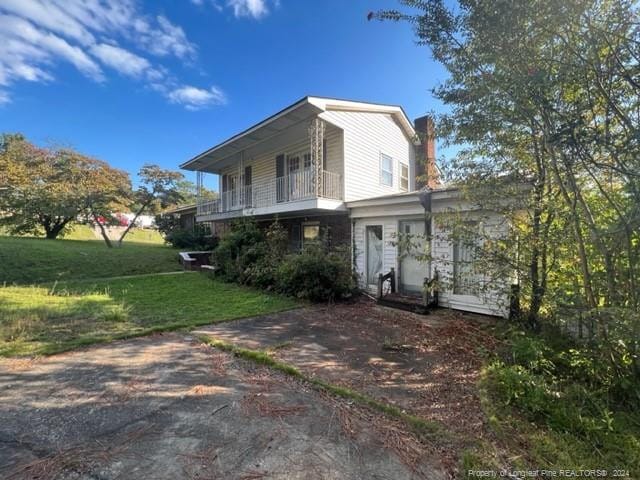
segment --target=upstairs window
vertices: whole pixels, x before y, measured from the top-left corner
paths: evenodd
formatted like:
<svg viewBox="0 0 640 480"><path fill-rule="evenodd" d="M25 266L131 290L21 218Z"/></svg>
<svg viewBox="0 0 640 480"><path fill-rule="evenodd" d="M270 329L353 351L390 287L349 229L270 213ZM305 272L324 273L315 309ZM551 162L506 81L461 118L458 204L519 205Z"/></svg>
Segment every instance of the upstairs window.
<svg viewBox="0 0 640 480"><path fill-rule="evenodd" d="M393 186L393 160L390 156L380 153L380 181L381 185L389 186Z"/></svg>
<svg viewBox="0 0 640 480"><path fill-rule="evenodd" d="M403 191L408 191L409 185L409 169L408 165L404 163L400 163L400 189Z"/></svg>

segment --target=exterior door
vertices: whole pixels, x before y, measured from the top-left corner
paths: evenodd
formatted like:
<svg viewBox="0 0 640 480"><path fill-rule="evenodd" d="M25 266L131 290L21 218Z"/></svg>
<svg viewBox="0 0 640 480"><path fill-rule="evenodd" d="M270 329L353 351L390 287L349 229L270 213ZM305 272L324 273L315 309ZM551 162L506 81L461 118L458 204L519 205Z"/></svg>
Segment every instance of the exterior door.
<svg viewBox="0 0 640 480"><path fill-rule="evenodd" d="M228 176L230 201L231 208L237 208L240 204L240 195L239 176L236 174Z"/></svg>
<svg viewBox="0 0 640 480"><path fill-rule="evenodd" d="M302 194L302 176L300 172L300 156L296 154L294 155L288 155L287 159L288 169L288 193L290 199L295 200L301 198Z"/></svg>
<svg viewBox="0 0 640 480"><path fill-rule="evenodd" d="M383 257L384 253L383 236L383 229L382 225L370 225L366 227L365 238L366 248L366 270L367 286L376 286L377 284L379 274L383 272Z"/></svg>
<svg viewBox="0 0 640 480"><path fill-rule="evenodd" d="M424 280L428 275L428 264L423 259L421 260L415 257L426 254L425 223L424 219L418 220L404 220L399 222L399 231L402 235L403 241L399 242L400 270L399 288L400 292L407 294L422 294Z"/></svg>

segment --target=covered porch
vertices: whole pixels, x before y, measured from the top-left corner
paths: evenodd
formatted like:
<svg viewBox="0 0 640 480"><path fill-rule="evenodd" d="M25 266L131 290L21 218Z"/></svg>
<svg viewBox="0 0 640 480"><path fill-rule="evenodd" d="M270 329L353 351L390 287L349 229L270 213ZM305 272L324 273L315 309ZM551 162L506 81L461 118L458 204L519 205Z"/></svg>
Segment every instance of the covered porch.
<svg viewBox="0 0 640 480"><path fill-rule="evenodd" d="M318 116L323 110L319 106L304 100L236 135L185 163L182 167L197 172L198 192L202 191L206 175L214 174L218 176L218 198L213 200L197 196L197 221L216 221L243 216L267 215L305 210L344 210L344 135L343 130Z"/></svg>

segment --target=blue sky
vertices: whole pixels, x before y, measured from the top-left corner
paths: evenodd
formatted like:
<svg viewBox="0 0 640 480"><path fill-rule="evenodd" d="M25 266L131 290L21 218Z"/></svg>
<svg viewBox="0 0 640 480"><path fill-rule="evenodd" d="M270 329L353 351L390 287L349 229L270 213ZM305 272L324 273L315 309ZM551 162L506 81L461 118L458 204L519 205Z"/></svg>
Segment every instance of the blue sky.
<svg viewBox="0 0 640 480"><path fill-rule="evenodd" d="M365 20L368 11L398 7L397 0L139 0L0 0L0 132L21 132L38 144L54 143L68 145L134 174L142 164L149 162L176 169L185 160L308 94L403 105L411 119L440 107L428 90L446 77L442 69L430 59L428 49L416 45L409 25Z"/></svg>

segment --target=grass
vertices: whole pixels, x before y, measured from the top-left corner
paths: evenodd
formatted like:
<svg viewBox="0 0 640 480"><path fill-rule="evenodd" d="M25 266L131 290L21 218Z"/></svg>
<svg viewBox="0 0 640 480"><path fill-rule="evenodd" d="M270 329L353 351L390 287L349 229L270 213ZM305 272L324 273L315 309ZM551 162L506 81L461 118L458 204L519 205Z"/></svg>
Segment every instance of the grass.
<svg viewBox="0 0 640 480"><path fill-rule="evenodd" d="M160 233L156 230L150 229L132 228L125 238L124 243L151 243L160 245L164 243L164 239ZM103 242L102 238L94 236L94 231L89 225L81 224L75 224L59 239L70 240L94 241ZM0 227L0 236L9 236L8 230L4 227ZM42 238L43 235L38 236L30 235L25 235L20 238Z"/></svg>
<svg viewBox="0 0 640 480"><path fill-rule="evenodd" d="M62 280L99 278L174 271L182 269L178 263L176 250L163 245L148 243L125 243L121 248L108 249L102 241L54 240L20 237L0 237L0 284L32 284Z"/></svg>
<svg viewBox="0 0 640 480"><path fill-rule="evenodd" d="M131 278L63 282L45 286L12 286L0 287L0 356L15 356L57 353L85 345L144 335L161 331L168 331L244 317L271 313L296 307L300 304L292 299L220 282L196 273L179 273L172 275L153 275Z"/></svg>
<svg viewBox="0 0 640 480"><path fill-rule="evenodd" d="M411 427L412 431L420 437L432 440L437 439L441 441L447 439L447 434L436 424L405 412L397 406L382 402L352 389L332 384L316 377L306 375L296 367L274 359L267 351L247 349L239 347L231 343L205 335L198 335L201 341L218 349L229 352L236 356L260 365L264 365L290 376L304 381L316 388L322 390L335 396L347 399L402 421Z"/></svg>
<svg viewBox="0 0 640 480"><path fill-rule="evenodd" d="M133 228L127 235L124 240L124 243L149 243L161 245L164 245L164 239L160 233L156 230L151 229Z"/></svg>
<svg viewBox="0 0 640 480"><path fill-rule="evenodd" d="M632 478L640 478L640 412L633 402L623 403L616 401L612 382L605 381L602 388L598 386L598 378L606 369L606 359L592 361L589 349L564 341L558 336L518 332L505 337L505 350L499 359L489 359L483 371L479 391L483 407L494 433L506 452L513 467L519 469L543 468L561 470L619 469L628 470ZM497 468L497 450L486 442L482 448L469 452L465 461L467 469L482 470Z"/></svg>

